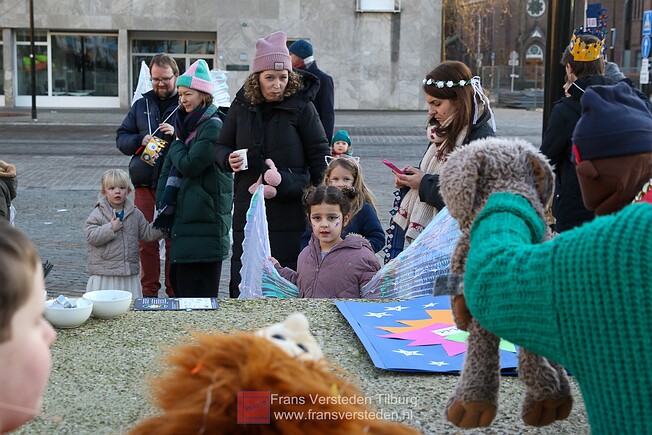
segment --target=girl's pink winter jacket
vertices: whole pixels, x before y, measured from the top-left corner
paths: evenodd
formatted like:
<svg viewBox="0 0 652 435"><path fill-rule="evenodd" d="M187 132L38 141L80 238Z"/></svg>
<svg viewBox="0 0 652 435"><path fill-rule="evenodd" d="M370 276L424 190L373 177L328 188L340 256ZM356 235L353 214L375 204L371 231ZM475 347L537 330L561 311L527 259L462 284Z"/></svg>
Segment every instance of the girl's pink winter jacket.
<svg viewBox="0 0 652 435"><path fill-rule="evenodd" d="M298 286L299 290L299 297L306 298L359 298L361 289L381 267L369 242L362 236L355 234L349 234L343 241L333 247L327 255L322 259L319 241L313 235L308 246L301 251L298 258L296 272L289 268L276 267L282 276Z"/></svg>

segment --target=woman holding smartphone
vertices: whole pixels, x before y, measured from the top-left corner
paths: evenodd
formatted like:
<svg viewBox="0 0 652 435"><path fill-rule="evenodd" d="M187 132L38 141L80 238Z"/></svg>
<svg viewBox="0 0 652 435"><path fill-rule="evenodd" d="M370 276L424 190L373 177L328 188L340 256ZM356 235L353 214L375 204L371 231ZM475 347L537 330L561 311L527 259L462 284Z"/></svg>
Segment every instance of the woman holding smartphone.
<svg viewBox="0 0 652 435"><path fill-rule="evenodd" d="M480 85L480 78L472 75L470 69L463 63L456 61L446 61L430 72L423 81L423 88L428 109L428 117L427 133L429 144L418 167L407 166L403 170L404 174L395 172L395 186L405 193L393 221L405 232L404 239L410 244L445 205L439 192L438 183L440 167L451 151L474 140L495 135L495 125L489 99ZM394 239L399 238L400 229L395 228Z"/></svg>

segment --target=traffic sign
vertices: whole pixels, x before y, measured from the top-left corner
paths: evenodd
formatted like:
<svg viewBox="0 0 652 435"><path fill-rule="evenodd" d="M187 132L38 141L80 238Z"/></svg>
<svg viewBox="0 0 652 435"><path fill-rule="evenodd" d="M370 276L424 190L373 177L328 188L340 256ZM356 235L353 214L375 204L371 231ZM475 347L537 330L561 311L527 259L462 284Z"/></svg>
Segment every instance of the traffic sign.
<svg viewBox="0 0 652 435"><path fill-rule="evenodd" d="M641 67L639 83L642 84L648 84L649 82L649 59L647 58L643 58L642 60Z"/></svg>
<svg viewBox="0 0 652 435"><path fill-rule="evenodd" d="M641 50L642 58L647 59L650 55L650 51L652 42L651 37L647 35L643 37L641 45Z"/></svg>
<svg viewBox="0 0 652 435"><path fill-rule="evenodd" d="M645 10L644 13L643 17L642 34L644 36L652 35L652 10Z"/></svg>
<svg viewBox="0 0 652 435"><path fill-rule="evenodd" d="M510 52L508 63L508 66L513 66L511 67L519 66L519 55L517 51L514 50Z"/></svg>
<svg viewBox="0 0 652 435"><path fill-rule="evenodd" d="M643 84L648 84L649 82L649 71L647 70L641 70L640 75L639 83L642 85Z"/></svg>

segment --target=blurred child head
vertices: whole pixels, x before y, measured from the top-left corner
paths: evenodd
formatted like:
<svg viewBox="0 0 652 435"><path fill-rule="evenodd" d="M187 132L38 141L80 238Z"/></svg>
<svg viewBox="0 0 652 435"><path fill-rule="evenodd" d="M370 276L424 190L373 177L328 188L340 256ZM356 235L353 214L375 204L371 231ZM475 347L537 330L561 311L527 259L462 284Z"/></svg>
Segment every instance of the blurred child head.
<svg viewBox="0 0 652 435"><path fill-rule="evenodd" d="M369 203L376 209L374 196L370 189L366 186L362 173L361 167L358 161L354 157L340 156L329 161L325 174L323 184L327 186L334 186L340 188L348 187L352 189L357 193L351 202L350 216L353 217L361 210L365 202Z"/></svg>
<svg viewBox="0 0 652 435"><path fill-rule="evenodd" d="M346 130L338 130L334 135L331 141L331 153L333 156L340 155L352 155L351 146L351 140L349 135Z"/></svg>
<svg viewBox="0 0 652 435"><path fill-rule="evenodd" d="M587 89L581 100L582 115L575 127L573 134L572 157L576 164L576 171L585 207L599 216L610 214L620 210L630 203L652 177L652 116L643 102L627 83L621 82L615 85L596 85ZM606 118L611 122L605 123Z"/></svg>
<svg viewBox="0 0 652 435"><path fill-rule="evenodd" d="M124 171L120 169L110 169L105 171L101 178L101 189L99 197L106 196L113 208L119 208L121 209L127 197L134 189L128 174Z"/></svg>
<svg viewBox="0 0 652 435"><path fill-rule="evenodd" d="M304 207L314 235L319 241L323 252L327 250L342 240L341 235L343 227L347 224L350 219L349 213L351 200L356 194L354 190L349 188L340 189L334 186L326 186L322 185L317 187L310 187L304 195L303 199Z"/></svg>
<svg viewBox="0 0 652 435"><path fill-rule="evenodd" d="M50 347L56 338L55 332L43 317L45 297L45 290L42 266L36 249L26 236L6 223L0 223L0 368L0 434L14 429L35 417L40 411L42 397L51 369Z"/></svg>

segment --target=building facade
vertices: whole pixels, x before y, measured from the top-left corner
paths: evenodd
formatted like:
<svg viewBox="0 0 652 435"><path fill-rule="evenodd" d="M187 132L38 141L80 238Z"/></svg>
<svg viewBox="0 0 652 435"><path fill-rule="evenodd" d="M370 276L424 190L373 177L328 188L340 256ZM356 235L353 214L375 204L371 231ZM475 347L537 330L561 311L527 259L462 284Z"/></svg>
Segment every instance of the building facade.
<svg viewBox="0 0 652 435"><path fill-rule="evenodd" d="M256 40L280 29L288 35L289 42L303 38L312 42L316 61L335 81L335 109L385 109L414 110L426 108L421 93L421 78L441 60L441 0L331 0L191 0L184 2L163 0L153 3L140 0L95 0L91 2L73 2L62 0L33 1L35 58L30 57L31 49L29 0L1 0L0 8L0 107L30 107L32 91L31 62L35 62L37 106L49 108L127 108L131 102L142 61L148 62L155 53L165 51L174 56L182 72L198 58L204 58L213 68L227 71L227 81L232 98L250 73Z"/></svg>
<svg viewBox="0 0 652 435"><path fill-rule="evenodd" d="M507 0L495 3L504 5L503 9L492 9L485 7L485 0L465 0L477 5L478 23L471 26L458 25L454 31L458 34L453 38L447 33L447 39L450 43L445 46L444 57L463 61L473 67L486 81L493 69L495 75L501 72L503 77L508 77L513 72L509 60L516 60L514 71L517 76L515 89L538 89L544 86L544 58L546 41L549 6L550 2L546 0ZM636 83L641 66L641 46L644 10L652 10L652 0L604 0L598 1L576 0L563 5L574 5L573 29L584 25L586 8L598 4L607 11L607 34L605 40L605 54L608 60L615 62ZM560 62L562 53L558 53L553 62ZM450 19L456 18L445 15ZM448 26L448 33L452 33Z"/></svg>

